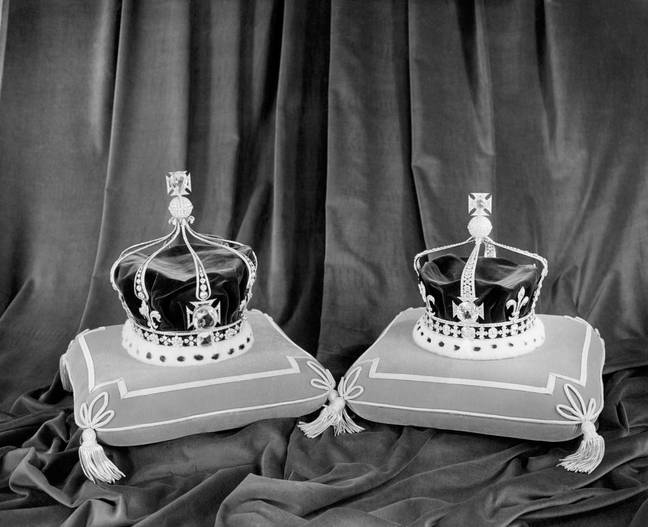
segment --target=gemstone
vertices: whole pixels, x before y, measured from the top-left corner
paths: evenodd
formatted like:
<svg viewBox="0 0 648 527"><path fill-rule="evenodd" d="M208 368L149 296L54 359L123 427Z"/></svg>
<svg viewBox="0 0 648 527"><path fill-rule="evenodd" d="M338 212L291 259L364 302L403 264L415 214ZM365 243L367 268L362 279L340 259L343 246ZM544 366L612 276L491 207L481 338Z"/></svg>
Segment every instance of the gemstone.
<svg viewBox="0 0 648 527"><path fill-rule="evenodd" d="M177 171L170 174L170 184L172 188L176 189L180 189L184 187L187 179L186 176L183 172Z"/></svg>
<svg viewBox="0 0 648 527"><path fill-rule="evenodd" d="M211 342L211 333L209 332L203 332L198 335L198 343L201 345L209 345Z"/></svg>
<svg viewBox="0 0 648 527"><path fill-rule="evenodd" d="M442 329L442 333L447 336L448 335L450 334L451 330L449 325L443 325Z"/></svg>
<svg viewBox="0 0 648 527"><path fill-rule="evenodd" d="M463 301L457 306L453 304L453 316L456 316L457 319L462 322L476 322L480 315L480 309L476 306L474 302L468 301Z"/></svg>
<svg viewBox="0 0 648 527"><path fill-rule="evenodd" d="M472 327L463 327L461 331L461 334L462 338L469 339L474 339L475 337L475 329Z"/></svg>
<svg viewBox="0 0 648 527"><path fill-rule="evenodd" d="M204 305L195 309L192 322L194 327L199 330L211 329L211 328L215 327L218 319L218 314L215 309L211 306Z"/></svg>
<svg viewBox="0 0 648 527"><path fill-rule="evenodd" d="M498 334L498 331L496 327L490 327L488 331L488 337L492 339L497 338Z"/></svg>

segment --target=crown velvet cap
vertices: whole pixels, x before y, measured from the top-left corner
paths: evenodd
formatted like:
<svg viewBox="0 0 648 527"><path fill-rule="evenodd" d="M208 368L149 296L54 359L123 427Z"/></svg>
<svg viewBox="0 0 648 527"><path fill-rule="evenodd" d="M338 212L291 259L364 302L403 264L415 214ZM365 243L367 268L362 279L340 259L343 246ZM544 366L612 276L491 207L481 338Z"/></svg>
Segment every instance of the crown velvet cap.
<svg viewBox="0 0 648 527"><path fill-rule="evenodd" d="M246 307L252 295L252 287L256 276L257 260L253 250L249 246L216 236L198 233L191 228L193 206L187 196L191 190L191 175L187 172L172 172L167 175L167 191L173 196L169 206L172 229L167 236L135 245L123 251L111 269L111 281L128 316L123 328L122 343L129 354L142 361L165 366L183 366L218 361L242 354L251 348L254 338L246 317Z"/></svg>
<svg viewBox="0 0 648 527"><path fill-rule="evenodd" d="M192 311L188 308L195 300L195 267L192 255L184 244L169 247L160 253L149 264L145 278L150 306L161 315L156 329L163 331L192 331ZM238 321L241 315L240 305L245 296L249 273L242 259L223 247L203 244L194 244L193 249L205 266L206 274L212 293L212 304L218 306L216 323L225 325ZM141 299L137 297L134 286L138 269L144 264L150 255L140 252L136 252L125 257L118 265L116 271L116 284L123 297L132 318L141 326L147 326L147 318L140 313ZM252 248L239 245L238 251L253 259Z"/></svg>
<svg viewBox="0 0 648 527"><path fill-rule="evenodd" d="M540 272L535 264L519 264L501 257L478 257L475 270L475 293L478 299L484 306L483 323L506 322L511 314L511 300L516 301L518 292L523 289L529 295L533 296L539 283ZM449 254L434 258L424 264L419 275L425 291L425 297L430 296L435 300L428 300L436 309L437 317L453 321L453 305L461 295L461 276L468 257L460 257L453 254ZM520 308L519 317L524 317L530 313L532 307L528 301Z"/></svg>

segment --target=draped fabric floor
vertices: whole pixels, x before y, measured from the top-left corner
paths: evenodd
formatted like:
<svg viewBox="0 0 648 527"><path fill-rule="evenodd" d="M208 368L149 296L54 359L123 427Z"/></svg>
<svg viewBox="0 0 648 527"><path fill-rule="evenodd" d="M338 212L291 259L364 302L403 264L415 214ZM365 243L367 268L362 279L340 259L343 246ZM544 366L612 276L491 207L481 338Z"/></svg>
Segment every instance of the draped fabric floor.
<svg viewBox="0 0 648 527"><path fill-rule="evenodd" d="M0 403L0 525L633 525L648 525L648 320L646 259L648 255L648 58L648 6L641 2L543 0L320 1L0 0ZM259 275L252 306L268 313L299 343L339 376L402 308L420 304L411 262L422 248L465 239L466 193L493 192L495 239L544 254L551 264L538 312L583 316L598 328L606 341L605 406L599 425L607 444L607 456L593 475L571 474L554 467L556 460L576 446L362 422L366 433L307 441L295 427L295 420L263 421L238 430L194 436L157 444L110 450L129 477L115 486L95 486L84 479L76 459L79 433L70 414L71 400L57 381L57 359L78 330L122 322L124 315L108 281L108 269L122 248L166 232L165 171L191 170L197 227L251 244L260 258Z"/></svg>

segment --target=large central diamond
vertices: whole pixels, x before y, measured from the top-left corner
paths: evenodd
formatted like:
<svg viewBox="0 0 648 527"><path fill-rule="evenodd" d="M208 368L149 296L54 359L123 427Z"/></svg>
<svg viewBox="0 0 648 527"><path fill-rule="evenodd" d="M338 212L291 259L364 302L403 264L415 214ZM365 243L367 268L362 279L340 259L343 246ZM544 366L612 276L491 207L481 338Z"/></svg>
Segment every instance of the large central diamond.
<svg viewBox="0 0 648 527"><path fill-rule="evenodd" d="M473 323L477 322L479 318L483 318L483 305L477 306L473 301L463 301L458 305L453 303L453 317L457 318L459 321Z"/></svg>

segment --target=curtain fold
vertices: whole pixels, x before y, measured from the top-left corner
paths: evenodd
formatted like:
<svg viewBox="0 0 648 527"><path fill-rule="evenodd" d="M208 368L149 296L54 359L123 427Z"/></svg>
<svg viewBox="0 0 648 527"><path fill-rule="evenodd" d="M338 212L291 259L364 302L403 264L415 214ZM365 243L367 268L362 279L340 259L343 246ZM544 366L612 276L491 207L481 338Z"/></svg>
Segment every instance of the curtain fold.
<svg viewBox="0 0 648 527"><path fill-rule="evenodd" d="M4 59L6 42L7 26L8 14L8 0L1 0L0 3L0 91L2 88L2 79Z"/></svg>
<svg viewBox="0 0 648 527"><path fill-rule="evenodd" d="M611 442L605 479L584 482L580 500L560 492L539 511L514 489L542 492L544 481L528 473L557 456L552 446L376 425L368 445L400 445L407 455L388 460L389 478L364 444L327 442L319 464L337 467L337 455L368 456L364 473L357 465L318 471L298 460L318 454L292 436L292 423L264 424L237 432L248 443L259 433L273 434L276 464L264 465L268 453L256 443L237 458L238 465L225 475L227 453L210 465L219 476L184 475L177 488L210 497L219 484L228 489L208 509L213 524L262 510L285 525L302 525L340 502L354 505L326 512L330 519L358 517L379 525L398 517L429 524L466 520L457 507L473 487L484 483L489 490L469 496L466 511L478 511L500 499L514 504L482 520L495 524L571 522L570 514L610 519L594 489L601 484L620 516L630 521L647 493L642 462L648 453L646 404L648 243L648 151L643 144L648 128L648 6L640 2L541 0L208 1L170 0L0 0L0 406L8 416L0 428L4 473L0 509L36 507L42 497L52 515L65 516L59 506L76 507L88 496L73 484L80 501L61 496L50 467L75 465L67 441L76 440L68 404L55 378L59 356L80 329L123 322L125 316L107 277L111 264L125 246L164 234L168 230L164 174L175 169L192 171L196 228L251 244L259 256L259 274L251 306L269 313L291 337L339 376L401 309L420 304L411 258L422 249L467 238L466 194L494 192L494 238L539 253L550 261L538 311L586 317L606 339L606 404L601 425ZM467 488L434 487L446 498L397 501L402 465L416 458L412 487L436 484L439 447L460 466L476 452L485 483L461 471ZM116 523L135 523L160 505L108 491L100 496ZM188 438L127 453L136 464L165 457L164 448L209 457ZM320 487L300 480L321 478L342 486L297 508L294 500ZM78 506L68 525L92 523L96 507ZM162 493L171 518L180 518L187 502ZM10 477L26 482L27 494L17 499L7 485ZM349 492L359 477L375 500ZM286 482L269 490L262 478L278 478L284 465ZM23 518L47 524L33 508ZM127 505L137 512L127 517L120 512ZM634 517L639 526L645 506Z"/></svg>
<svg viewBox="0 0 648 527"><path fill-rule="evenodd" d="M252 244L259 254L261 266L253 306L270 312L296 341L318 355L338 376L369 345L397 310L419 303L410 258L422 248L465 237L465 195L472 190L495 192L494 236L503 241L546 254L551 266L540 306L544 312L582 315L600 327L614 351L617 341L645 338L646 305L638 291L648 281L643 261L647 223L646 154L639 141L646 126L645 40L640 29L648 16L639 4L613 8L607 3L531 2L400 2L162 1L44 2L3 2L7 34L0 107L0 172L3 180L0 296L4 307L0 320L0 364L7 372L6 401L49 378L67 341L81 328L120 322L124 316L106 277L111 263L124 246L162 234L167 229L163 173L184 168L194 172L197 227Z"/></svg>

